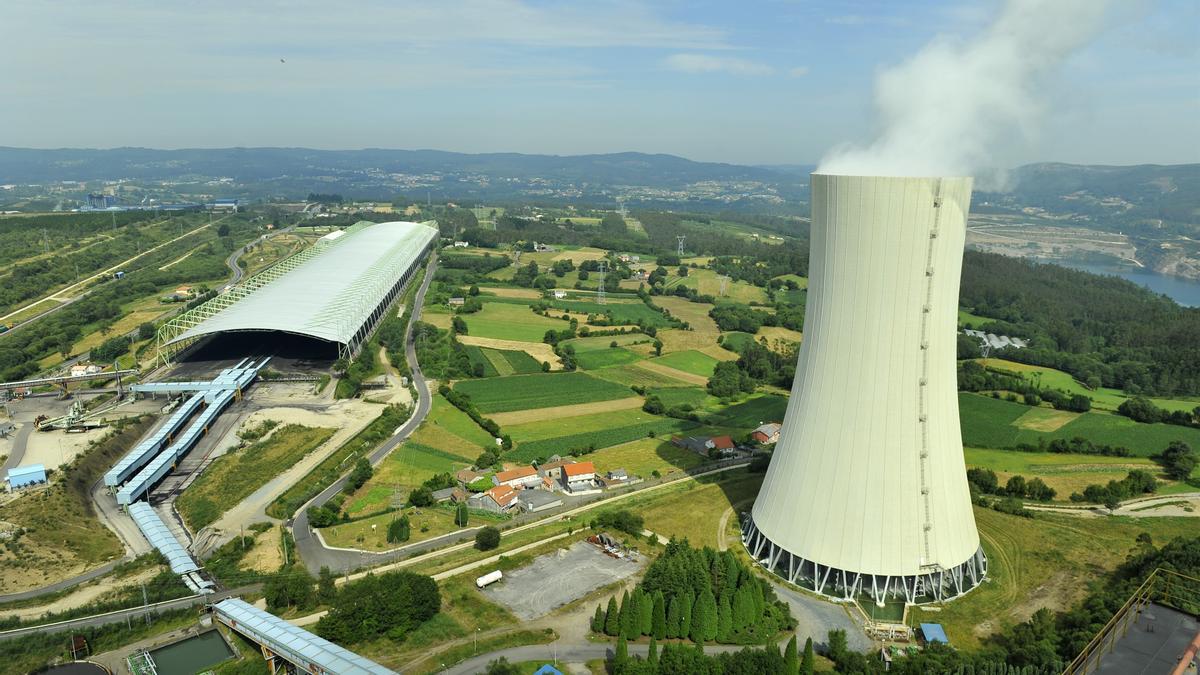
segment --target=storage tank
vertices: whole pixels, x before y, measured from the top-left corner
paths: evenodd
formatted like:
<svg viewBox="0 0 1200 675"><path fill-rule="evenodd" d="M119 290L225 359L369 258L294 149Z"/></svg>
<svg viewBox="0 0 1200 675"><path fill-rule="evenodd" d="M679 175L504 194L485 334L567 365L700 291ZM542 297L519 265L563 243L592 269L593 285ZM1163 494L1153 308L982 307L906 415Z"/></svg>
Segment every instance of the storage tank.
<svg viewBox="0 0 1200 675"><path fill-rule="evenodd" d="M476 581L477 588L481 589L489 585L502 579L503 575L501 570L495 570L477 578Z"/></svg>
<svg viewBox="0 0 1200 675"><path fill-rule="evenodd" d="M884 177L813 174L810 267L803 339L783 428L751 517L743 525L744 542L755 559L775 573L821 594L847 599L868 595L881 605L890 596L911 603L948 600L969 591L986 575L986 564L975 525L965 471L958 412L956 361L958 292L972 179Z"/></svg>

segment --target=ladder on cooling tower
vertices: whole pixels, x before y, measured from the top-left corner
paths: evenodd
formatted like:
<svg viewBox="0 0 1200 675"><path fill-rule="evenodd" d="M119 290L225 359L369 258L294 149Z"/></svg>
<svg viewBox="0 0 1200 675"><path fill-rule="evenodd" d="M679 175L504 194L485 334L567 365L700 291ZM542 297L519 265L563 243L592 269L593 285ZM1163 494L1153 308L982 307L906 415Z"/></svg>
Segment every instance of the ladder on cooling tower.
<svg viewBox="0 0 1200 675"><path fill-rule="evenodd" d="M918 389L919 422L921 429L921 440L918 460L919 472L919 484L923 508L922 537L924 556L923 565L932 564L932 520L929 482L930 478L929 397L929 352L930 322L933 297L935 247L939 230L941 207L941 181L937 180L934 189L934 213L933 224L928 234L925 264L925 294L920 325L920 356L921 368Z"/></svg>

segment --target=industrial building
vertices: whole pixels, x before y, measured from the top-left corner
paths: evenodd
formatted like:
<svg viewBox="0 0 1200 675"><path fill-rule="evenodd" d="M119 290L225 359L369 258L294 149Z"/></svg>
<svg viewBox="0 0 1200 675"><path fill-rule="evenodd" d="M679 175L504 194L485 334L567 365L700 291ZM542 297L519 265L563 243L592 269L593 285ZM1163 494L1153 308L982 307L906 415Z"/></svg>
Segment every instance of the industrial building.
<svg viewBox="0 0 1200 675"><path fill-rule="evenodd" d="M224 333L249 332L275 332L296 335L336 346L339 356L353 357L419 267L421 260L433 249L439 233L436 227L426 223L398 222L377 223L360 222L336 237L324 237L320 241L164 324L159 330L157 341L160 359L167 360L193 343Z"/></svg>
<svg viewBox="0 0 1200 675"><path fill-rule="evenodd" d="M10 469L7 471L6 480L8 482L10 490L14 490L32 485L46 484L47 480L46 470L43 464L31 464Z"/></svg>
<svg viewBox="0 0 1200 675"><path fill-rule="evenodd" d="M890 597L914 603L952 599L974 588L986 575L986 561L979 543L965 472L958 409L956 367L958 291L972 179L812 175L812 222L808 301L795 378L782 429L751 518L743 523L743 540L754 558L774 573L821 594L852 600L865 595L882 604Z"/></svg>

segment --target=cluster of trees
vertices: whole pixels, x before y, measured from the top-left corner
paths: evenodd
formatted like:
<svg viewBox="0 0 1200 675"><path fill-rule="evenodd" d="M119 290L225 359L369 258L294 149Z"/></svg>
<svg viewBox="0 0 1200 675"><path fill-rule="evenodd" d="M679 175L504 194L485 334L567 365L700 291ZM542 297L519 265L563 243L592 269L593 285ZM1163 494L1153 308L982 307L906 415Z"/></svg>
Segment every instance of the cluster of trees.
<svg viewBox="0 0 1200 675"><path fill-rule="evenodd" d="M710 394L725 399L733 398L745 393L751 393L761 384L771 384L784 388L790 388L795 372L796 355L794 345L789 347L780 345L778 349L772 349L757 341L747 340L738 347L739 358L735 361L718 363L706 386Z"/></svg>
<svg viewBox="0 0 1200 675"><path fill-rule="evenodd" d="M1105 485L1093 484L1086 487L1082 493L1072 493L1070 499L1074 502L1085 502L1102 504L1111 511L1117 508L1121 501L1137 496L1156 492L1159 483L1152 474L1143 470L1130 470L1126 477L1120 480L1111 480Z"/></svg>
<svg viewBox="0 0 1200 675"><path fill-rule="evenodd" d="M436 376L440 379L460 379L472 377L474 373L470 359L463 345L454 338L453 325L451 330L443 330L431 324L417 320L413 325L413 338L418 361L424 371Z"/></svg>
<svg viewBox="0 0 1200 675"><path fill-rule="evenodd" d="M641 535L644 529L644 521L643 517L627 509L604 510L597 514L590 524L592 529L613 529L636 537Z"/></svg>
<svg viewBox="0 0 1200 675"><path fill-rule="evenodd" d="M1037 444L1021 443L1014 445L1012 449L1023 452L1047 452L1059 454L1077 454L1122 457L1128 457L1133 455L1132 451L1124 446L1117 446L1106 444L1097 444L1088 439L1081 437L1074 437L1068 440L1060 438L1047 441L1044 437L1040 437Z"/></svg>
<svg viewBox="0 0 1200 675"><path fill-rule="evenodd" d="M662 675L682 673L712 675L761 675L766 673L786 675L812 675L815 671L815 658L810 638L802 661L797 654L794 635L782 656L776 647L746 648L736 652L727 652L713 655L705 654L701 646L672 643L664 644L660 652L656 639L651 638L647 657L629 656L626 638L619 638L609 669L615 675ZM488 675L508 675L509 671L493 671L489 668Z"/></svg>
<svg viewBox="0 0 1200 675"><path fill-rule="evenodd" d="M496 270L506 267L511 264L511 259L505 255L492 255L486 252L483 256L448 253L443 253L439 258L439 267L444 267L449 269L466 270L479 275L485 275Z"/></svg>
<svg viewBox="0 0 1200 675"><path fill-rule="evenodd" d="M992 470L984 468L971 468L967 470L968 485L980 493L1001 496L1006 496L1018 498L1027 498L1043 502L1052 500L1056 495L1056 491L1048 486L1038 477L1027 479L1021 475L1012 475L1003 487L999 485L997 476Z"/></svg>
<svg viewBox="0 0 1200 675"><path fill-rule="evenodd" d="M1160 408L1147 398L1140 396L1135 396L1125 400L1118 408L1117 412L1137 422L1148 423L1163 423L1184 426L1200 426L1200 405L1190 412L1181 410L1170 411Z"/></svg>
<svg viewBox="0 0 1200 675"><path fill-rule="evenodd" d="M345 201L342 195L335 193L314 193L310 192L307 197L307 201L324 204L341 204Z"/></svg>
<svg viewBox="0 0 1200 675"><path fill-rule="evenodd" d="M1023 337L1032 340L1029 348L1003 350L1004 358L1064 370L1089 386L1116 387L1132 394L1163 395L1194 395L1200 392L1200 361L1189 347L1200 333L1200 308L1186 308L1133 283L1115 277L1094 275L1053 265L1044 265L1017 258L971 251L965 253L960 296L960 303L996 320L980 327L989 332Z"/></svg>
<svg viewBox="0 0 1200 675"><path fill-rule="evenodd" d="M1055 409L1081 413L1089 411L1091 407L1091 399L1087 395L1066 393L1056 389L1048 388L1040 389L1023 377L1006 371L989 368L973 360L959 361L957 375L959 390L973 392L992 391L994 396L999 396L998 391L1010 391L1009 400L1013 402L1019 401L1031 406L1038 406L1044 401L1050 403Z"/></svg>
<svg viewBox="0 0 1200 675"><path fill-rule="evenodd" d="M335 391L335 397L340 398L351 398L357 395L361 388L363 381L369 377L376 370L378 345L373 341L361 348L358 355L351 362L347 362L345 358L341 358L336 361L333 368L341 373Z"/></svg>
<svg viewBox="0 0 1200 675"><path fill-rule="evenodd" d="M406 635L439 612L441 603L441 596L436 582L430 577L405 571L397 571L377 575L373 574L343 586L329 603L330 609L315 626L315 632L322 637L343 645L361 642L383 636L400 642Z"/></svg>
<svg viewBox="0 0 1200 675"><path fill-rule="evenodd" d="M592 624L599 632L631 639L644 635L654 635L657 639L684 638L699 643L712 641L740 644L758 643L795 626L785 604L777 601L770 586L744 566L729 551L718 553L709 548L695 550L685 541L672 540L662 555L652 563L642 581L632 594L627 592L619 604L611 598L605 611L598 607Z"/></svg>
<svg viewBox="0 0 1200 675"><path fill-rule="evenodd" d="M1187 443L1180 441L1173 441L1156 459L1163 467L1166 474L1174 480L1188 481L1194 469L1200 462L1200 456Z"/></svg>
<svg viewBox="0 0 1200 675"><path fill-rule="evenodd" d="M114 362L119 358L127 353L133 341L127 336L117 336L108 339L100 345L90 350L90 356L93 361L102 362Z"/></svg>
<svg viewBox="0 0 1200 675"><path fill-rule="evenodd" d="M389 523L386 536L388 543L401 543L409 540L411 533L411 526L410 521L407 515L403 515L398 518L394 519Z"/></svg>

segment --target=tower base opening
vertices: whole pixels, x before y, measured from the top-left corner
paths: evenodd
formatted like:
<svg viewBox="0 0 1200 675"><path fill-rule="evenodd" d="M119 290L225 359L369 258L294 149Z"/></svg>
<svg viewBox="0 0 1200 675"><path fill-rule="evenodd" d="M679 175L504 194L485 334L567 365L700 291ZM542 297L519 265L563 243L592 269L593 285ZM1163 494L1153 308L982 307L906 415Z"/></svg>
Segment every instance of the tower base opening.
<svg viewBox="0 0 1200 675"><path fill-rule="evenodd" d="M788 582L832 599L844 601L857 601L864 596L870 598L879 606L883 606L888 598L902 599L909 604L923 604L948 601L962 596L977 586L986 578L987 562L981 545L969 559L950 568L935 565L924 567L920 573L908 575L879 575L835 568L796 555L773 542L756 527L751 516L745 515L742 526L742 541L752 558L760 565Z"/></svg>

